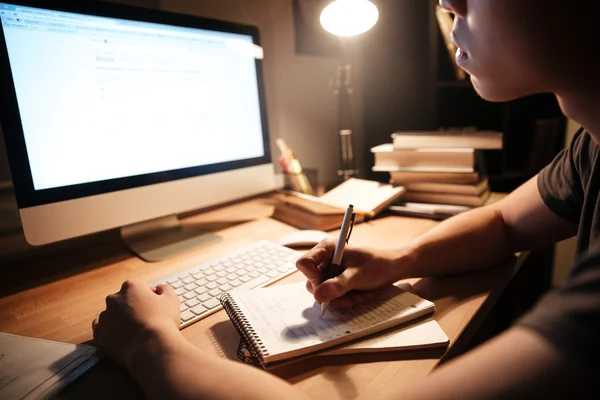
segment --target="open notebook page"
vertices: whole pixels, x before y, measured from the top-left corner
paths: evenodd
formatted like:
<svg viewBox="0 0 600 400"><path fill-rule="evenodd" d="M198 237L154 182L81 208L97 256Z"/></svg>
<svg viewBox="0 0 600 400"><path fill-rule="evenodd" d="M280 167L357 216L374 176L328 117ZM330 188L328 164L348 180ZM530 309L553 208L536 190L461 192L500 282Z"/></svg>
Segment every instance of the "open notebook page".
<svg viewBox="0 0 600 400"><path fill-rule="evenodd" d="M378 293L373 301L355 308L342 311L330 308L324 316L320 316L320 304L315 301L311 294L306 291L304 282L295 284L282 285L249 291L232 292L231 295L235 302L239 313L253 330L265 350L263 356L266 364L306 354L355 339L402 323L434 311L434 304L394 286Z"/></svg>
<svg viewBox="0 0 600 400"><path fill-rule="evenodd" d="M381 208L392 202L405 192L404 187L385 184L380 182L353 178L351 178L322 195L319 199L323 202L345 209L349 204L353 204L356 211L379 212Z"/></svg>

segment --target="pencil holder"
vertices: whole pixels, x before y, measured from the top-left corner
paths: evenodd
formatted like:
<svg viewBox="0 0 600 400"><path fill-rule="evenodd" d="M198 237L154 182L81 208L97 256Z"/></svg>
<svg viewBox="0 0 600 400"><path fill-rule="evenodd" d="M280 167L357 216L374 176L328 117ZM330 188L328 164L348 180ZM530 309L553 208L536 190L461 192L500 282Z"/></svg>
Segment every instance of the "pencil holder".
<svg viewBox="0 0 600 400"><path fill-rule="evenodd" d="M304 169L302 173L291 173L285 172L283 173L284 179L284 189L291 190L310 195L315 195L315 191L314 188L316 184L317 170L315 169Z"/></svg>

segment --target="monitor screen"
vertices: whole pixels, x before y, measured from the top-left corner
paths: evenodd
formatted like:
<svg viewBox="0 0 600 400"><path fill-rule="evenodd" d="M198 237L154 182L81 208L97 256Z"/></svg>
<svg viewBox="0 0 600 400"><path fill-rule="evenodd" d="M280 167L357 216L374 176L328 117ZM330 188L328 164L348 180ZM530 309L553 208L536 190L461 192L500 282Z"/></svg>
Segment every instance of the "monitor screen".
<svg viewBox="0 0 600 400"><path fill-rule="evenodd" d="M0 3L0 12L8 56L11 67L34 189L39 190L261 157L265 154L260 110L253 38L249 35L65 12Z"/></svg>
<svg viewBox="0 0 600 400"><path fill-rule="evenodd" d="M0 113L19 207L26 208L262 165L271 164L261 70L262 49L259 45L258 30L254 27L203 18L97 2L47 1L0 2L2 66L2 109ZM225 197L216 196L219 201L241 196L229 192ZM209 199L200 205L215 203ZM219 184L228 185L225 178ZM215 187L205 186L210 192Z"/></svg>

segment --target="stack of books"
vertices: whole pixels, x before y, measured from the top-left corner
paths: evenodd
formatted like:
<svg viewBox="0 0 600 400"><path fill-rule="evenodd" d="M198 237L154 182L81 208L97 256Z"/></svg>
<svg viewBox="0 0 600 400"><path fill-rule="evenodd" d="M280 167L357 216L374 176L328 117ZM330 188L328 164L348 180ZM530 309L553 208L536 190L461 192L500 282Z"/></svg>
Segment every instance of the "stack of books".
<svg viewBox="0 0 600 400"><path fill-rule="evenodd" d="M391 184L404 187L406 191L402 196L396 209L412 209L430 215L434 210L437 216L449 216L476 207L484 205L488 200L491 194L489 183L481 167L482 150L502 149L502 134L494 131L440 131L426 132L399 132L392 134L392 143L382 144L371 149L375 159L373 170L389 172Z"/></svg>
<svg viewBox="0 0 600 400"><path fill-rule="evenodd" d="M373 217L388 207L404 193L405 188L378 182L354 178L350 178L319 197L294 191L284 191L274 194L275 206L272 217L295 227L303 229L329 231L340 227L348 204L353 204L356 213L355 224Z"/></svg>

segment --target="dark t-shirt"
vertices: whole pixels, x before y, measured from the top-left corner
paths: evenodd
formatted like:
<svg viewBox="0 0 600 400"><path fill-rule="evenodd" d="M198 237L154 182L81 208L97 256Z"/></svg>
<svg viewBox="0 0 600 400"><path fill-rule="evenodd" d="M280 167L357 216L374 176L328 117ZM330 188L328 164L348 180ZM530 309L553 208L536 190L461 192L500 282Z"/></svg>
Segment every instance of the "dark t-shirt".
<svg viewBox="0 0 600 400"><path fill-rule="evenodd" d="M544 169L540 173L538 179L538 188L542 198L548 207L556 214L566 220L578 224L577 248L575 262L564 285L545 296L535 308L521 319L518 324L534 329L556 345L572 354L586 359L594 365L600 365L600 166L599 161L600 148L585 131L579 130L569 145Z"/></svg>

